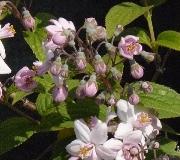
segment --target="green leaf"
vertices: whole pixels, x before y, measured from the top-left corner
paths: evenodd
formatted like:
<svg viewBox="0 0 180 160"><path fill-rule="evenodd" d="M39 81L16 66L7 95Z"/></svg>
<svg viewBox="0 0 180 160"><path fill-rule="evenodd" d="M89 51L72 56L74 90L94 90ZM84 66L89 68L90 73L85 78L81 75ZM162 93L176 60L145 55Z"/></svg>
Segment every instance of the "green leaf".
<svg viewBox="0 0 180 160"><path fill-rule="evenodd" d="M145 107L146 108L153 109L158 112L159 119L160 118L167 118L180 117L180 94L179 94L175 91L167 87L155 83L151 83L151 84L153 88L153 92L147 94L143 92L138 93L138 94L140 97L140 101L139 106ZM135 87L139 87L141 85L138 83L136 83Z"/></svg>
<svg viewBox="0 0 180 160"><path fill-rule="evenodd" d="M12 105L13 105L17 102L21 100L25 97L31 94L32 94L32 92L28 92L18 91L14 93Z"/></svg>
<svg viewBox="0 0 180 160"><path fill-rule="evenodd" d="M39 114L43 116L48 114L52 112L54 112L55 108L55 106L53 106L53 99L51 94L47 93L40 93L37 98L36 103L36 107Z"/></svg>
<svg viewBox="0 0 180 160"><path fill-rule="evenodd" d="M35 130L36 126L29 121L23 118L22 118L14 117L16 118L11 118L7 120L0 123L0 154L2 154L21 144L34 134L36 132Z"/></svg>
<svg viewBox="0 0 180 160"><path fill-rule="evenodd" d="M52 77L51 78L50 74L44 74L44 75L40 77L40 76L34 78L34 80L41 86L39 87L43 87L43 89L46 93L47 92L54 86L54 83Z"/></svg>
<svg viewBox="0 0 180 160"><path fill-rule="evenodd" d="M157 41L155 42L157 45L165 47L179 51L180 51L180 32L172 31L165 31L161 33L160 33L157 38Z"/></svg>
<svg viewBox="0 0 180 160"><path fill-rule="evenodd" d="M152 7L153 6L143 7L133 3L128 2L124 2L122 3L121 3L112 7L106 16L106 21L105 19L106 24L107 34L108 34L108 38L111 38L113 35L115 29L118 24L119 26L119 24L124 26L130 23L142 15Z"/></svg>
<svg viewBox="0 0 180 160"><path fill-rule="evenodd" d="M46 36L46 33L44 29L42 28L40 29L38 29L33 32L29 31L26 31L23 33L25 41L26 41L29 46L32 50L36 57L39 61L44 61L45 59L45 55L42 47L42 43Z"/></svg>
<svg viewBox="0 0 180 160"><path fill-rule="evenodd" d="M163 138L162 140L161 138L160 145L160 151L162 151L162 152L167 154L171 156L176 156L180 157L180 152L176 151L175 151L177 143L177 142L174 141L169 139Z"/></svg>

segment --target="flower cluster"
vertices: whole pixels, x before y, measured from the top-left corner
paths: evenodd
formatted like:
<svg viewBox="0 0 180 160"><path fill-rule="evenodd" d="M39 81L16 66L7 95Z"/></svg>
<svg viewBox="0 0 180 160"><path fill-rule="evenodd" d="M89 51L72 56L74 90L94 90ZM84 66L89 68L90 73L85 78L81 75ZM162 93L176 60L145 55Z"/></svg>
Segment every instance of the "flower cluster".
<svg viewBox="0 0 180 160"><path fill-rule="evenodd" d="M157 149L155 145L156 144L155 139L158 134L160 129L162 128L161 123L158 118L148 113L144 112L135 112L135 107L125 100L121 99L116 103L117 113L109 113L106 123L100 120L95 117L91 117L91 121L88 123L82 119L78 120L75 120L74 124L74 128L75 134L77 139L73 141L65 147L67 151L72 157L69 159L78 160L76 159L101 160L127 160L144 159L145 155L148 151L148 149ZM117 116L121 121L113 134L113 138L108 138L109 125L109 121Z"/></svg>

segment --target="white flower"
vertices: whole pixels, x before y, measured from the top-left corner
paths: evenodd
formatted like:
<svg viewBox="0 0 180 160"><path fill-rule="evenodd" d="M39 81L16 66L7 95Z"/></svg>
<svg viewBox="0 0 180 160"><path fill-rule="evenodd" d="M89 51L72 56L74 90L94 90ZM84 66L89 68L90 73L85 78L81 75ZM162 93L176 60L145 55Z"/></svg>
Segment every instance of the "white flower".
<svg viewBox="0 0 180 160"><path fill-rule="evenodd" d="M73 158L78 157L82 159L89 160L112 160L116 158L117 153L122 146L122 142L116 139L112 138L107 141L108 138L107 133L107 127L106 123L104 123L97 119L96 125L92 127L90 131L90 129L83 120L76 120L74 123L74 128L76 136L77 139L73 141L68 145L67 144L66 149L68 152Z"/></svg>
<svg viewBox="0 0 180 160"><path fill-rule="evenodd" d="M135 107L128 102L128 101L120 99L117 103L116 105L117 107L117 114L121 121L122 121L118 126L118 127L115 133L115 138L122 139L129 132L135 130L133 129L138 129L142 131L145 136L150 136L153 132L154 130L159 131L162 127L160 120L156 117L148 113L142 112L135 113L134 108Z"/></svg>
<svg viewBox="0 0 180 160"><path fill-rule="evenodd" d="M7 74L11 73L11 70L8 66L4 61L4 60L6 56L5 49L3 44L1 40L2 39L7 38L14 37L15 31L13 27L13 26L8 23L3 27L2 29L0 24L0 74Z"/></svg>

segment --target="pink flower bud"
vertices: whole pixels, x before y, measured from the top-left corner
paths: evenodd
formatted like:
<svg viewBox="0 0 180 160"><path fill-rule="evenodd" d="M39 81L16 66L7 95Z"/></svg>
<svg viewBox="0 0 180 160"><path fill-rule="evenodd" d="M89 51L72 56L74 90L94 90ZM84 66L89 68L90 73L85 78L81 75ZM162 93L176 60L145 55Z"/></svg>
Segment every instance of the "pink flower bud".
<svg viewBox="0 0 180 160"><path fill-rule="evenodd" d="M90 79L87 81L84 87L84 91L86 96L88 97L92 97L95 96L98 90L98 88L96 80L96 75L94 74L92 75L91 75Z"/></svg>
<svg viewBox="0 0 180 160"><path fill-rule="evenodd" d="M116 104L116 100L114 96L112 94L111 97L108 99L107 104L110 106L114 106Z"/></svg>
<svg viewBox="0 0 180 160"><path fill-rule="evenodd" d="M120 35L120 34L124 29L122 25L117 25L115 31L114 32L114 36L116 36L116 37Z"/></svg>
<svg viewBox="0 0 180 160"><path fill-rule="evenodd" d="M84 70L86 66L86 62L87 64L86 59L86 58L84 54L84 52L79 52L78 51L77 56L75 60L76 66L78 70Z"/></svg>
<svg viewBox="0 0 180 160"><path fill-rule="evenodd" d="M135 156L139 154L139 151L137 147L132 147L130 150L130 154L133 156Z"/></svg>
<svg viewBox="0 0 180 160"><path fill-rule="evenodd" d="M138 79L142 78L144 74L144 70L143 70L142 66L137 63L135 63L131 65L131 74L133 78Z"/></svg>
<svg viewBox="0 0 180 160"><path fill-rule="evenodd" d="M67 78L68 76L68 71L69 73L68 66L67 64L64 64L61 69L60 74L63 78Z"/></svg>
<svg viewBox="0 0 180 160"><path fill-rule="evenodd" d="M106 64L104 62L100 55L96 55L95 58L95 70L97 74L105 74L107 70Z"/></svg>
<svg viewBox="0 0 180 160"><path fill-rule="evenodd" d="M65 36L60 32L59 32L55 34L54 34L52 38L53 43L61 47L62 47L66 44L67 40L67 37Z"/></svg>
<svg viewBox="0 0 180 160"><path fill-rule="evenodd" d="M160 145L159 142L154 142L153 148L155 149L159 149Z"/></svg>
<svg viewBox="0 0 180 160"><path fill-rule="evenodd" d="M142 90L147 93L151 93L153 90L153 89L152 85L148 82L142 82L141 85Z"/></svg>
<svg viewBox="0 0 180 160"><path fill-rule="evenodd" d="M75 94L76 92L76 98L80 99L84 99L85 98L85 94L84 89L86 81L85 80L81 80L80 84L77 88Z"/></svg>
<svg viewBox="0 0 180 160"><path fill-rule="evenodd" d="M62 86L56 87L54 88L53 93L53 98L55 102L61 102L65 101L68 95L68 91L66 87L64 85L60 85Z"/></svg>
<svg viewBox="0 0 180 160"><path fill-rule="evenodd" d="M52 75L57 76L60 74L62 64L61 63L61 59L59 56L52 64L50 68L50 71Z"/></svg>
<svg viewBox="0 0 180 160"><path fill-rule="evenodd" d="M35 81L33 79L35 75L35 73L32 69L31 71L28 67L24 67L20 70L19 70L15 76L15 80L14 80L16 87L23 91L28 92L32 91L37 85Z"/></svg>
<svg viewBox="0 0 180 160"><path fill-rule="evenodd" d="M23 25L27 31L28 30L30 30L28 29L34 30L35 26L35 20L31 15L29 11L24 7L23 6L24 11L22 13L23 17L22 21Z"/></svg>
<svg viewBox="0 0 180 160"><path fill-rule="evenodd" d="M86 19L85 20L84 26L87 30L90 29L95 28L97 26L97 22L95 18L88 18Z"/></svg>
<svg viewBox="0 0 180 160"><path fill-rule="evenodd" d="M138 95L134 93L131 95L130 94L129 100L128 100L130 104L135 105L137 105L139 103L139 99L140 100Z"/></svg>
<svg viewBox="0 0 180 160"><path fill-rule="evenodd" d="M132 60L134 55L138 55L142 50L142 46L138 43L139 37L131 36L133 35L129 35L125 37L120 38L122 39L121 40L118 45L118 48L121 55L126 58Z"/></svg>

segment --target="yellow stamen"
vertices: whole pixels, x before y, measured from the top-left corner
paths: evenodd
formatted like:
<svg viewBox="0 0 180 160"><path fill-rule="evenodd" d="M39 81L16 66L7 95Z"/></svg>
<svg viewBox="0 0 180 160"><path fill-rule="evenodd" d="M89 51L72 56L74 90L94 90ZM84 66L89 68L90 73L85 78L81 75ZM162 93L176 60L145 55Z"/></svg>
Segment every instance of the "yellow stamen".
<svg viewBox="0 0 180 160"><path fill-rule="evenodd" d="M16 33L15 29L14 29L13 25L10 25L8 29L8 31L14 34Z"/></svg>
<svg viewBox="0 0 180 160"><path fill-rule="evenodd" d="M79 156L83 159L88 156L93 147L83 146L85 147L81 147L79 152Z"/></svg>
<svg viewBox="0 0 180 160"><path fill-rule="evenodd" d="M147 113L142 112L140 115L139 120L139 122L143 124L146 123L150 123L151 121L151 119Z"/></svg>
<svg viewBox="0 0 180 160"><path fill-rule="evenodd" d="M130 52L134 51L136 47L136 45L135 44L131 44L127 46L127 51Z"/></svg>

